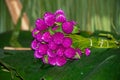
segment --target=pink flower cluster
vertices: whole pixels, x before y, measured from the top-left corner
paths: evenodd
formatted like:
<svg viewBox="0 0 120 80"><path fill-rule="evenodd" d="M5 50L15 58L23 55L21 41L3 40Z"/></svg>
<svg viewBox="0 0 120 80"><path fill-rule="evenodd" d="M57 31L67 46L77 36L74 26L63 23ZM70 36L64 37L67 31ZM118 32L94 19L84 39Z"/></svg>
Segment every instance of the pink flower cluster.
<svg viewBox="0 0 120 80"><path fill-rule="evenodd" d="M33 35L34 39L31 44L31 46L34 51L34 57L42 60L44 64L45 63L48 64L55 66L55 65L58 66L64 66L62 65L66 64L67 60L72 59L79 59L82 55L82 51L79 49L78 48L76 49L72 47L72 39L69 37L64 36L67 34L71 34L73 30L75 25L76 25L76 22L74 21L67 21L65 14L63 10L58 10L54 13L48 12L45 13L43 18L38 18L35 23L35 27L36 26L32 32L32 37ZM87 57L88 56L90 55L90 49L88 48L86 48L84 53L85 53ZM61 31L57 31L58 29L62 29Z"/></svg>

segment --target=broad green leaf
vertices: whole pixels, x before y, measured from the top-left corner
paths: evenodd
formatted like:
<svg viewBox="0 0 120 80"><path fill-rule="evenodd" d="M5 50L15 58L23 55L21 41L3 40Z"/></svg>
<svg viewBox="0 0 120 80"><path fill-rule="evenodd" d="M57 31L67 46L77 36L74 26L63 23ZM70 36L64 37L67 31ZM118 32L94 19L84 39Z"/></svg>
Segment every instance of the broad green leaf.
<svg viewBox="0 0 120 80"><path fill-rule="evenodd" d="M0 61L2 61L0 64L0 79L5 80L10 80L8 79L17 80L22 80L21 78L22 76L23 80L41 80L43 79L48 80L102 80L119 80L120 70L120 64L119 60L120 52L120 48L91 48L91 55L87 57L84 54L80 59L80 60L69 61L62 67L52 66L45 64L44 66L40 59L39 60L35 59L33 55L34 52L32 51L9 51L1 49L0 52ZM19 37L19 41L22 45L27 47L30 46L30 43L32 39L31 34L30 32L26 33L27 32L21 32ZM87 38L83 36L75 35L78 36L74 38L78 39L78 40L75 41L79 41L79 39L80 37L83 41L86 40L87 40ZM85 41L85 44L84 42L80 44L84 46L83 43L88 46L89 42ZM98 43L97 39L93 36L93 37L96 41L96 43ZM3 38L10 40L8 38L4 37ZM3 47L6 46L5 42ZM6 65L6 67L3 67L3 65ZM7 43L7 40L6 41ZM19 76L21 77L18 77Z"/></svg>
<svg viewBox="0 0 120 80"><path fill-rule="evenodd" d="M97 49L93 48L95 49L91 49L92 52L90 56L89 57L83 56L82 56L80 60L68 61L67 64L62 67L56 67L58 66L52 67L48 65L42 65L41 61L34 59L33 55L33 51L12 51L13 55L5 57L1 59L3 61L11 66L13 66L20 75L26 80L38 80L42 78L45 78L47 80L72 80L92 80L119 80L120 70L120 63L119 61L120 51L119 47L118 49ZM1 74L2 76L5 72L4 71L2 72L1 70ZM5 74L6 75L9 73ZM8 52L9 54L9 51Z"/></svg>

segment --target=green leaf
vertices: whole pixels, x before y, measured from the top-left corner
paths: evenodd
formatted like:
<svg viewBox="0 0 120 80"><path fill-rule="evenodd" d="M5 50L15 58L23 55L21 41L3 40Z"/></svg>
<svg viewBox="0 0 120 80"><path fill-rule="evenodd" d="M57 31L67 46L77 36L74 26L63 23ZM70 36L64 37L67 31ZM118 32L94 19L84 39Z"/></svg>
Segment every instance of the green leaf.
<svg viewBox="0 0 120 80"><path fill-rule="evenodd" d="M76 26L74 26L74 28L72 32L74 35L74 33L78 33L79 32L79 28Z"/></svg>
<svg viewBox="0 0 120 80"><path fill-rule="evenodd" d="M62 67L52 66L45 64L43 64L41 60L38 60L34 58L33 53L35 52L31 51L11 51L0 49L0 60L3 62L1 63L0 64L0 79L5 80L11 80L9 79L16 80L21 80L19 76L20 76L24 79L22 80L43 80L41 79L50 80L102 80L119 80L120 70L120 63L119 58L120 54L120 48L96 48L92 47L91 50L91 55L88 57L84 56L86 55L81 56L80 60L74 60L69 61ZM31 34L30 32L20 32L20 34L18 38L20 43L24 46L27 47L29 47L32 39ZM90 43L91 42L87 38L82 35L81 36L77 35L70 35L76 42L76 44L78 40L82 44L77 44L74 46L84 47L88 46ZM8 42L10 38L8 38L10 34L9 35L3 34L0 35L0 36L2 35L1 41L6 41L6 43L2 43L0 44L4 46L8 45L7 40ZM98 43L98 39L95 39L97 38L93 36L93 38L90 38L94 41L93 46L97 44ZM3 70L8 70L8 72L7 72ZM5 37L8 36L7 38ZM5 66L7 67L2 67ZM4 63L6 64L3 64Z"/></svg>
<svg viewBox="0 0 120 80"><path fill-rule="evenodd" d="M55 79L60 80L102 80L100 79L105 80L119 80L120 78L119 79L120 71L119 73L120 69L119 59L120 53L119 55L120 51L119 49L92 49L92 52L90 56L89 57L85 57L85 56L81 59L77 61L73 61L71 62L69 61L65 66L61 67L55 67L51 69L49 69L49 70L44 76L46 80L57 80ZM117 53L114 53L115 52Z"/></svg>
<svg viewBox="0 0 120 80"><path fill-rule="evenodd" d="M100 49L93 48L95 49L91 49L91 55L89 57L83 56L82 56L80 60L68 61L67 64L62 67L56 67L58 66L53 67L48 65L43 65L41 61L39 60L34 59L33 55L33 51L13 51L11 52L15 55L11 55L0 59L3 61L7 64L14 67L17 72L22 76L24 80L38 80L44 78L46 80L80 80L114 80L119 80L120 70L120 63L119 61L120 51L119 47L118 49L102 49L98 48ZM8 76L8 72L1 71L0 76L4 74L4 75ZM6 78L2 77L2 79L7 80ZM8 52L9 54L9 51Z"/></svg>

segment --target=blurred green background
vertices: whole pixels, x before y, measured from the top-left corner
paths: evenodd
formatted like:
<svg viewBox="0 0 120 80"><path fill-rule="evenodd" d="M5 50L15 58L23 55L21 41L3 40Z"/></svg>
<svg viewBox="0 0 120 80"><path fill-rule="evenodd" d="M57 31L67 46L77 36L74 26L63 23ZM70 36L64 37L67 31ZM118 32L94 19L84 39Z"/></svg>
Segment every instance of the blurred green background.
<svg viewBox="0 0 120 80"><path fill-rule="evenodd" d="M92 32L100 30L100 31L104 31L113 32L119 34L120 34L120 0L51 0L53 1L47 0L20 0L22 4L25 9L24 11L27 13L30 23L30 27L34 27L34 23L35 21L38 17L42 17L45 11L48 11L53 12L57 10L58 9L63 9L65 12L68 19L69 20L74 20L78 23L80 30L84 31L88 31ZM13 29L13 22L12 22L10 14L7 7L5 3L5 0L0 0L0 33L8 31Z"/></svg>

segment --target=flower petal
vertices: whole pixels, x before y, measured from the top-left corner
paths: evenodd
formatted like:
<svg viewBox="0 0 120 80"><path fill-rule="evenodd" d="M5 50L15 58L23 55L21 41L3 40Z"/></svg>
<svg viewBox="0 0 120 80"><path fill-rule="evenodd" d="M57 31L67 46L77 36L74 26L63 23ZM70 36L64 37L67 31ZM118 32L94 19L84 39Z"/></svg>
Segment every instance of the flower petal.
<svg viewBox="0 0 120 80"><path fill-rule="evenodd" d="M47 55L50 57L55 57L56 56L56 52L50 49L47 50Z"/></svg>
<svg viewBox="0 0 120 80"><path fill-rule="evenodd" d="M35 23L37 29L40 30L46 30L48 27L45 23L43 19L37 19Z"/></svg>
<svg viewBox="0 0 120 80"><path fill-rule="evenodd" d="M39 32L40 31L36 28L34 28L32 32L32 35L35 39L36 37L36 36Z"/></svg>
<svg viewBox="0 0 120 80"><path fill-rule="evenodd" d="M44 17L45 23L49 26L53 26L55 22L55 15L51 13L46 13Z"/></svg>
<svg viewBox="0 0 120 80"><path fill-rule="evenodd" d="M64 53L67 58L71 58L72 59L75 55L75 51L76 53L75 49L70 47L71 48L67 48Z"/></svg>
<svg viewBox="0 0 120 80"><path fill-rule="evenodd" d="M36 39L41 42L42 41L41 37L42 39L42 34L40 32L36 35Z"/></svg>
<svg viewBox="0 0 120 80"><path fill-rule="evenodd" d="M38 48L38 41L35 39L34 39L31 44L31 48L35 50Z"/></svg>
<svg viewBox="0 0 120 80"><path fill-rule="evenodd" d="M56 32L53 36L53 39L56 44L61 44L63 42L64 34L60 32Z"/></svg>
<svg viewBox="0 0 120 80"><path fill-rule="evenodd" d="M76 52L80 55L78 56L82 56L82 51L78 48L77 47Z"/></svg>
<svg viewBox="0 0 120 80"><path fill-rule="evenodd" d="M56 11L55 14L56 16L62 14L60 15L65 15L64 11L60 9Z"/></svg>
<svg viewBox="0 0 120 80"><path fill-rule="evenodd" d="M34 57L37 58L42 58L44 56L41 54L36 50L34 53Z"/></svg>
<svg viewBox="0 0 120 80"><path fill-rule="evenodd" d="M62 22L60 23L66 22L66 17L63 15L60 15L56 16L56 22Z"/></svg>
<svg viewBox="0 0 120 80"><path fill-rule="evenodd" d="M68 21L66 23L65 21L62 25L62 29L64 33L65 32L67 34L68 34L72 33L73 29L73 25L74 27L73 23L72 23Z"/></svg>
<svg viewBox="0 0 120 80"><path fill-rule="evenodd" d="M57 45L52 41L48 43L50 44L48 45L51 50L56 50L57 49Z"/></svg>
<svg viewBox="0 0 120 80"><path fill-rule="evenodd" d="M48 57L48 63L54 66L56 65L56 57Z"/></svg>
<svg viewBox="0 0 120 80"><path fill-rule="evenodd" d="M39 52L40 53L44 55L47 54L48 46L47 44L43 44L41 45L40 45L38 50Z"/></svg>
<svg viewBox="0 0 120 80"><path fill-rule="evenodd" d="M88 56L89 56L91 52L89 48L86 48L85 51L85 55Z"/></svg>
<svg viewBox="0 0 120 80"><path fill-rule="evenodd" d="M68 37L66 37L63 39L63 43L62 43L65 48L67 48L71 46L72 44L72 39Z"/></svg>
<svg viewBox="0 0 120 80"><path fill-rule="evenodd" d="M51 36L50 32L46 31L48 32L45 32L42 36L42 40L45 40L43 41L48 42L52 40L52 36Z"/></svg>
<svg viewBox="0 0 120 80"><path fill-rule="evenodd" d="M56 52L57 56L63 56L64 55L65 47L59 45L59 47Z"/></svg>
<svg viewBox="0 0 120 80"><path fill-rule="evenodd" d="M67 61L65 57L57 57L56 60L56 64L57 66L61 66L65 65Z"/></svg>

